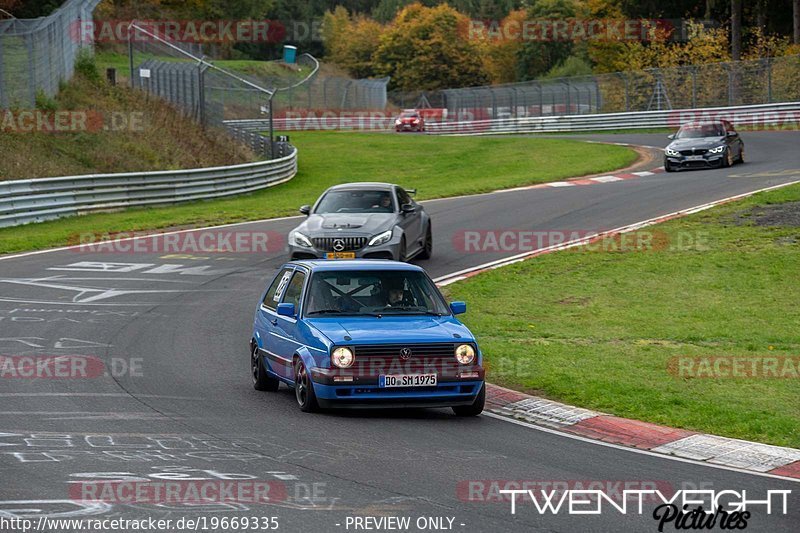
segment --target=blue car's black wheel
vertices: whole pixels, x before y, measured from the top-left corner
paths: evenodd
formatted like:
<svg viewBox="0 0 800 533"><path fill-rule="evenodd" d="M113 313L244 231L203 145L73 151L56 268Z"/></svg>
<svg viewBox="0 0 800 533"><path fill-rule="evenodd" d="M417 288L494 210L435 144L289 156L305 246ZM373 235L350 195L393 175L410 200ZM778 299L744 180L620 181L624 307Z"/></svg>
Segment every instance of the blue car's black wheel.
<svg viewBox="0 0 800 533"><path fill-rule="evenodd" d="M295 364L295 393L298 405L303 412L313 412L318 410L318 406L311 378L302 360L298 359Z"/></svg>
<svg viewBox="0 0 800 533"><path fill-rule="evenodd" d="M251 372L254 389L260 391L265 391L274 392L278 390L279 386L279 380L268 375L266 370L262 364L257 345L253 342L251 345Z"/></svg>
<svg viewBox="0 0 800 533"><path fill-rule="evenodd" d="M456 406L452 408L454 412L457 416L477 416L484 410L486 393L484 384L476 397L475 401L471 405L461 406Z"/></svg>

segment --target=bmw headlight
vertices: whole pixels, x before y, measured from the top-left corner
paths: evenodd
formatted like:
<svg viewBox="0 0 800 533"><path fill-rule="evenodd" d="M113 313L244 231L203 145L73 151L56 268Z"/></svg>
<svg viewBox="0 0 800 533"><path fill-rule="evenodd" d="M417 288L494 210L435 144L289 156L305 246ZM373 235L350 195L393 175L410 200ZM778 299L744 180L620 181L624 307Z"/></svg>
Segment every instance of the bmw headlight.
<svg viewBox="0 0 800 533"><path fill-rule="evenodd" d="M383 244L387 242L391 239L393 230L390 229L384 232L374 236L369 242L369 246L377 246Z"/></svg>
<svg viewBox="0 0 800 533"><path fill-rule="evenodd" d="M457 360L460 364L467 365L472 363L475 359L475 352L474 348L470 345L466 344L462 344L457 347L455 351L455 356Z"/></svg>
<svg viewBox="0 0 800 533"><path fill-rule="evenodd" d="M354 359L354 355L352 351L348 348L344 347L339 347L334 350L332 354L332 362L336 367L341 368L347 368L353 365Z"/></svg>
<svg viewBox="0 0 800 533"><path fill-rule="evenodd" d="M309 238L303 234L299 232L294 232L291 237L291 244L302 247L311 248L313 247L313 245Z"/></svg>
<svg viewBox="0 0 800 533"><path fill-rule="evenodd" d="M665 150L665 154L668 156L672 156L673 157L679 156L680 154L679 152L675 150L670 148L666 148Z"/></svg>
<svg viewBox="0 0 800 533"><path fill-rule="evenodd" d="M708 152L712 154L721 153L725 150L726 146L724 145L709 149Z"/></svg>

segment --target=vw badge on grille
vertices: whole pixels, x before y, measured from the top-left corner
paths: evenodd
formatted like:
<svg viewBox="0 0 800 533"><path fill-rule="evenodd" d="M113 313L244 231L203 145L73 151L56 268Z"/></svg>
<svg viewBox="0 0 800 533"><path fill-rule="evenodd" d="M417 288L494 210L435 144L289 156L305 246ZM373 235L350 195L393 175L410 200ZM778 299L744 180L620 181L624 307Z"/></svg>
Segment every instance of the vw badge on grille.
<svg viewBox="0 0 800 533"><path fill-rule="evenodd" d="M405 347L400 350L400 359L405 361L406 360L410 359L412 355L412 350L409 348Z"/></svg>

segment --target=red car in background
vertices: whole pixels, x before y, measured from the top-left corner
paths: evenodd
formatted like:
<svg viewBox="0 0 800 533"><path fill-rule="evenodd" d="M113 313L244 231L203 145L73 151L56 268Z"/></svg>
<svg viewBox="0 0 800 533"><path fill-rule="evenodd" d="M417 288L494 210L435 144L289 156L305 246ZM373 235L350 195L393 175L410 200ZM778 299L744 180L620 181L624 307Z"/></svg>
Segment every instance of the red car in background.
<svg viewBox="0 0 800 533"><path fill-rule="evenodd" d="M401 114L395 121L395 128L396 132L410 131L423 132L425 131L425 124L422 115L416 110L404 110Z"/></svg>

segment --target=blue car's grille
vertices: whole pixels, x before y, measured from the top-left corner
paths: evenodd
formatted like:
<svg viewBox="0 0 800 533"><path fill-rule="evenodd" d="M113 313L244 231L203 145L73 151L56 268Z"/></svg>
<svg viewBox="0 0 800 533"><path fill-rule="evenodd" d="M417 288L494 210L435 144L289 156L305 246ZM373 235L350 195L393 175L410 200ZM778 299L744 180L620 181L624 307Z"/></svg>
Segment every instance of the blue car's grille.
<svg viewBox="0 0 800 533"><path fill-rule="evenodd" d="M356 357L400 358L401 350L407 349L411 350L410 358L454 358L456 343L426 343L424 344L395 344L373 345L357 345L353 347Z"/></svg>
<svg viewBox="0 0 800 533"><path fill-rule="evenodd" d="M313 244L316 249L326 251L354 251L363 248L367 243L367 237L321 237L312 239Z"/></svg>

